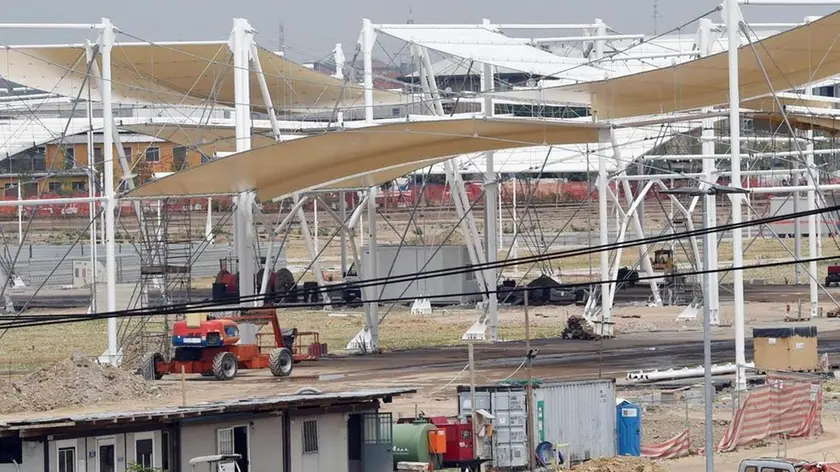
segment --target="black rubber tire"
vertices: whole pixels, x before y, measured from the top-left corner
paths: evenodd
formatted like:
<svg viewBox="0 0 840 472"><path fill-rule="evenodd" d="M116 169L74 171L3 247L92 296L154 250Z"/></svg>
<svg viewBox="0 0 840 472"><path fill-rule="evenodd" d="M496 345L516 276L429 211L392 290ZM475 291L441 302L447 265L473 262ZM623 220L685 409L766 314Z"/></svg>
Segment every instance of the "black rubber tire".
<svg viewBox="0 0 840 472"><path fill-rule="evenodd" d="M295 283L295 278L288 268L281 268L276 272L275 285L275 290L279 293L284 293L290 290L294 287Z"/></svg>
<svg viewBox="0 0 840 472"><path fill-rule="evenodd" d="M269 367L272 374L277 377L287 377L291 375L293 368L293 359L291 351L286 348L277 348L270 353L269 360Z"/></svg>
<svg viewBox="0 0 840 472"><path fill-rule="evenodd" d="M238 361L232 352L219 352L214 358L212 368L213 376L218 380L232 380L236 375L238 371Z"/></svg>
<svg viewBox="0 0 840 472"><path fill-rule="evenodd" d="M162 354L158 352L145 354L141 361L140 372L143 378L148 381L155 380L159 380L163 377L163 373L156 370L156 364L164 362L164 358Z"/></svg>

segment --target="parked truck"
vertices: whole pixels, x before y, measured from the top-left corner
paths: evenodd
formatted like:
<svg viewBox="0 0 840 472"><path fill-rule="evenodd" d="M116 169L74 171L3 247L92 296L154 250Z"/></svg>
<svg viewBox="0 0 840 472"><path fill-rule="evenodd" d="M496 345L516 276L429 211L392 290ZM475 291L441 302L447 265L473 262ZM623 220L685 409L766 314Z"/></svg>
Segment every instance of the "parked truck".
<svg viewBox="0 0 840 472"><path fill-rule="evenodd" d="M744 460L740 463L739 472L840 472L840 463L815 462L803 460L782 458L756 458Z"/></svg>
<svg viewBox="0 0 840 472"><path fill-rule="evenodd" d="M825 280L825 286L830 287L834 283L840 285L840 265L832 265L827 267L827 274Z"/></svg>

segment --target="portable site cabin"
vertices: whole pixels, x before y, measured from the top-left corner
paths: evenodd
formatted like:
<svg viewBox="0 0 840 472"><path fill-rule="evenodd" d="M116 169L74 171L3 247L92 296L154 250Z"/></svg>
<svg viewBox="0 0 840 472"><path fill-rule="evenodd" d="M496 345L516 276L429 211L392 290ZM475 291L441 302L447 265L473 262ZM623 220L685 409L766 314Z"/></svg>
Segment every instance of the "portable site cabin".
<svg viewBox="0 0 840 472"><path fill-rule="evenodd" d="M0 472L125 472L135 463L164 472L191 471L190 460L196 457L223 454L240 454L237 464L242 472L273 470L284 472L390 472L392 468L391 414L379 412L380 402L389 403L393 397L415 391L410 388L328 394L305 394L205 403L194 406L165 408L157 410L78 415L0 422Z"/></svg>

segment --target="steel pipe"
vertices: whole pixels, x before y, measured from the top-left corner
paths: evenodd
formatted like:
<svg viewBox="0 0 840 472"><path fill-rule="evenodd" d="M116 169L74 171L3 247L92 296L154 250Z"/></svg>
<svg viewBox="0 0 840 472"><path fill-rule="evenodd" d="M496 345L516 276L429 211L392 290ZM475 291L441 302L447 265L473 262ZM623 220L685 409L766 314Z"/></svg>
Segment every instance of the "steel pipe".
<svg viewBox="0 0 840 472"><path fill-rule="evenodd" d="M629 372L626 376L626 380L631 381L646 381L669 380L675 379L701 377L704 373L704 366L698 366L691 368L687 367L680 369L655 370L646 372L642 371L636 372ZM732 363L720 365L711 365L711 372L715 375L730 374L736 372L736 365ZM754 368L754 363L751 362L744 365L745 368Z"/></svg>

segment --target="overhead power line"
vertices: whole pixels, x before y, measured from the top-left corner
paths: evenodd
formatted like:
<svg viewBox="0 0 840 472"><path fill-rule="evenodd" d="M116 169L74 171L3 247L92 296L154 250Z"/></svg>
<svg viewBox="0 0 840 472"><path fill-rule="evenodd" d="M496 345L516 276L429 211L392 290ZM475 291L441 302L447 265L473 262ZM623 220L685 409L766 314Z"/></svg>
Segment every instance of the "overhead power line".
<svg viewBox="0 0 840 472"><path fill-rule="evenodd" d="M728 231L736 227L751 226L758 224L766 224L792 218L798 218L822 212L837 211L840 207L828 208L771 217L744 223L725 225L712 228L665 235L602 246L589 247L578 250L565 251L484 264L432 271L420 274L413 274L324 287L324 291L332 291L344 288L356 288L394 283L396 278L402 280L407 276L409 281L466 273L493 267L506 267L534 260L553 260L602 251L713 233ZM16 321L0 323L0 329L6 329L102 319L140 316L178 314L202 312L231 312L231 305L254 301L266 300L266 295L255 295L187 304L181 304L111 312L88 314L52 315L38 319L35 315L22 316ZM699 270L663 276L647 276L639 277L639 281L679 276L684 276L774 267L817 261L837 260L837 256L825 256L814 258L749 265L711 270ZM474 292L437 294L427 298L441 298L456 295L464 296L497 294L498 290L488 289ZM622 282L624 280L616 279L564 284L567 288L584 287ZM277 308L307 308L326 307L328 303L290 303ZM415 297L399 297L390 299L378 298L377 303L411 301ZM536 288L522 287L515 290L530 291Z"/></svg>

